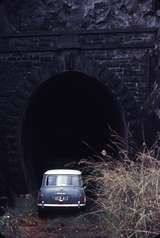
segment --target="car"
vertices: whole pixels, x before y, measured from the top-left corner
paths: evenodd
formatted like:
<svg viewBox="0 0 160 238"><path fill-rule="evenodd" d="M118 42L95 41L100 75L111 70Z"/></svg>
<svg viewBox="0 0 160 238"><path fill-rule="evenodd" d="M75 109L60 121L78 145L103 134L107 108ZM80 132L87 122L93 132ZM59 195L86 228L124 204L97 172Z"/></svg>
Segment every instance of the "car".
<svg viewBox="0 0 160 238"><path fill-rule="evenodd" d="M82 175L81 171L77 170L69 169L52 169L54 170L49 170L44 173L43 175L42 184L40 189L38 193L38 200L37 207L38 205L39 214L42 213L45 208L57 208L61 207L76 208L81 208L86 206L86 200L85 187L83 187Z"/></svg>

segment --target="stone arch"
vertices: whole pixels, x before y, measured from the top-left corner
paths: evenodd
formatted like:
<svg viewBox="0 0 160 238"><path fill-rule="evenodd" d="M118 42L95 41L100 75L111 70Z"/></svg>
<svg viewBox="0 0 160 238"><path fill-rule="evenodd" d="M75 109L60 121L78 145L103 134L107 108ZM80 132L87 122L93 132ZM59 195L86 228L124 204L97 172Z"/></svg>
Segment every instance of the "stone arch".
<svg viewBox="0 0 160 238"><path fill-rule="evenodd" d="M37 71L34 71L32 77L28 78L23 84L20 84L17 88L15 92L10 99L8 103L8 107L12 116L12 120L8 119L9 124L7 131L6 140L7 148L6 146L7 154L7 158L8 164L10 171L11 177L13 178L12 183L13 181L13 188L19 193L25 191L32 188L32 181L29 182L27 172L25 167L25 163L21 146L21 134L23 118L26 109L30 98L34 91L43 83L47 81L47 78L44 77L38 78L39 74L37 76ZM135 111L135 105L134 101L132 97L128 92L128 90L124 87L122 83L118 82L118 80L107 80L107 76L108 72L107 70L101 69L99 74L94 76L90 74L87 76L98 79L102 84L107 86L112 92L112 93L116 95L117 101L118 99L120 104L124 109L124 116L127 109L128 105L132 107L133 106ZM59 70L54 74L56 75L60 72ZM128 115L127 120L131 119ZM125 90L125 95L123 94ZM27 183L27 185L23 185ZM126 99L127 96L127 101Z"/></svg>
<svg viewBox="0 0 160 238"><path fill-rule="evenodd" d="M36 168L33 174L37 174L36 178L40 178L44 171L51 167L62 168L66 162L70 162L73 160L78 160L83 157L87 157L88 153L88 149L85 148L82 142L84 141L97 150L101 152L106 139L109 143L110 136L109 127L107 130L107 124L109 124L120 134L125 137L125 132L124 119L121 114L121 110L109 91L108 88L94 78L80 72L70 71L66 71L51 78L41 84L32 96L24 118L23 129L22 142L24 150L25 161L28 163L29 170L31 174L32 168ZM39 158L37 160L33 158Z"/></svg>
<svg viewBox="0 0 160 238"><path fill-rule="evenodd" d="M124 111L127 122L130 123L131 129L132 127L132 125L135 124L136 117L139 112L139 108L137 103L134 97L125 84L125 82L121 82L121 79L120 79L107 69L105 65L100 66L100 70L97 75L97 78L107 86L109 87L113 94L119 102L122 107ZM106 76L107 74L107 78ZM109 81L108 79L109 77Z"/></svg>

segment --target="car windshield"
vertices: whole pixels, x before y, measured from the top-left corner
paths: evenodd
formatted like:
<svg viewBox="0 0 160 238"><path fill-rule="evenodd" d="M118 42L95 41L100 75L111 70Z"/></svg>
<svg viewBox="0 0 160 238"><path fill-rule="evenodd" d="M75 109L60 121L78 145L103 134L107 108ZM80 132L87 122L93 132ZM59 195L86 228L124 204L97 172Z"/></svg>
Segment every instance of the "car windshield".
<svg viewBox="0 0 160 238"><path fill-rule="evenodd" d="M47 178L47 180L46 185L51 186L82 186L82 181L81 176L77 175L49 175Z"/></svg>

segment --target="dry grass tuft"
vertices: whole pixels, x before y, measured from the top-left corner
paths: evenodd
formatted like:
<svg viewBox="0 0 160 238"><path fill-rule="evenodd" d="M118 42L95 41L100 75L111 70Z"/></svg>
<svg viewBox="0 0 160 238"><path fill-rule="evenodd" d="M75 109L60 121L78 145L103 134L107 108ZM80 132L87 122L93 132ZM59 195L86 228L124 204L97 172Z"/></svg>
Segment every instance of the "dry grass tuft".
<svg viewBox="0 0 160 238"><path fill-rule="evenodd" d="M152 151L147 150L140 153L138 153L135 161L130 161L125 153L124 160L106 162L105 158L101 158L97 164L90 160L82 160L80 163L84 165L85 170L89 171L89 175L86 176L86 183L90 185L90 192L96 194L95 205L96 215L101 217L101 221L105 224L106 233L111 237L149 237L153 237L157 234L160 234L160 161L154 159Z"/></svg>

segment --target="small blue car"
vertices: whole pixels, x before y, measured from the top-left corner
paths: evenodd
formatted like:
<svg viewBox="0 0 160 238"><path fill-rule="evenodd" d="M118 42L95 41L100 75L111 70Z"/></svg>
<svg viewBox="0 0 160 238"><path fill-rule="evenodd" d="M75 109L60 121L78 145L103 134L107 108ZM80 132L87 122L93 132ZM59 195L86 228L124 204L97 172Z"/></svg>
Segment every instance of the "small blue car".
<svg viewBox="0 0 160 238"><path fill-rule="evenodd" d="M49 170L44 173L40 190L38 194L38 204L39 213L40 213L45 209L43 208L56 207L54 208L61 207L75 207L79 208L87 206L86 205L86 199L85 188L83 187L83 183L81 173L79 170L75 170L69 169L70 170L62 169L55 169L53 170Z"/></svg>

